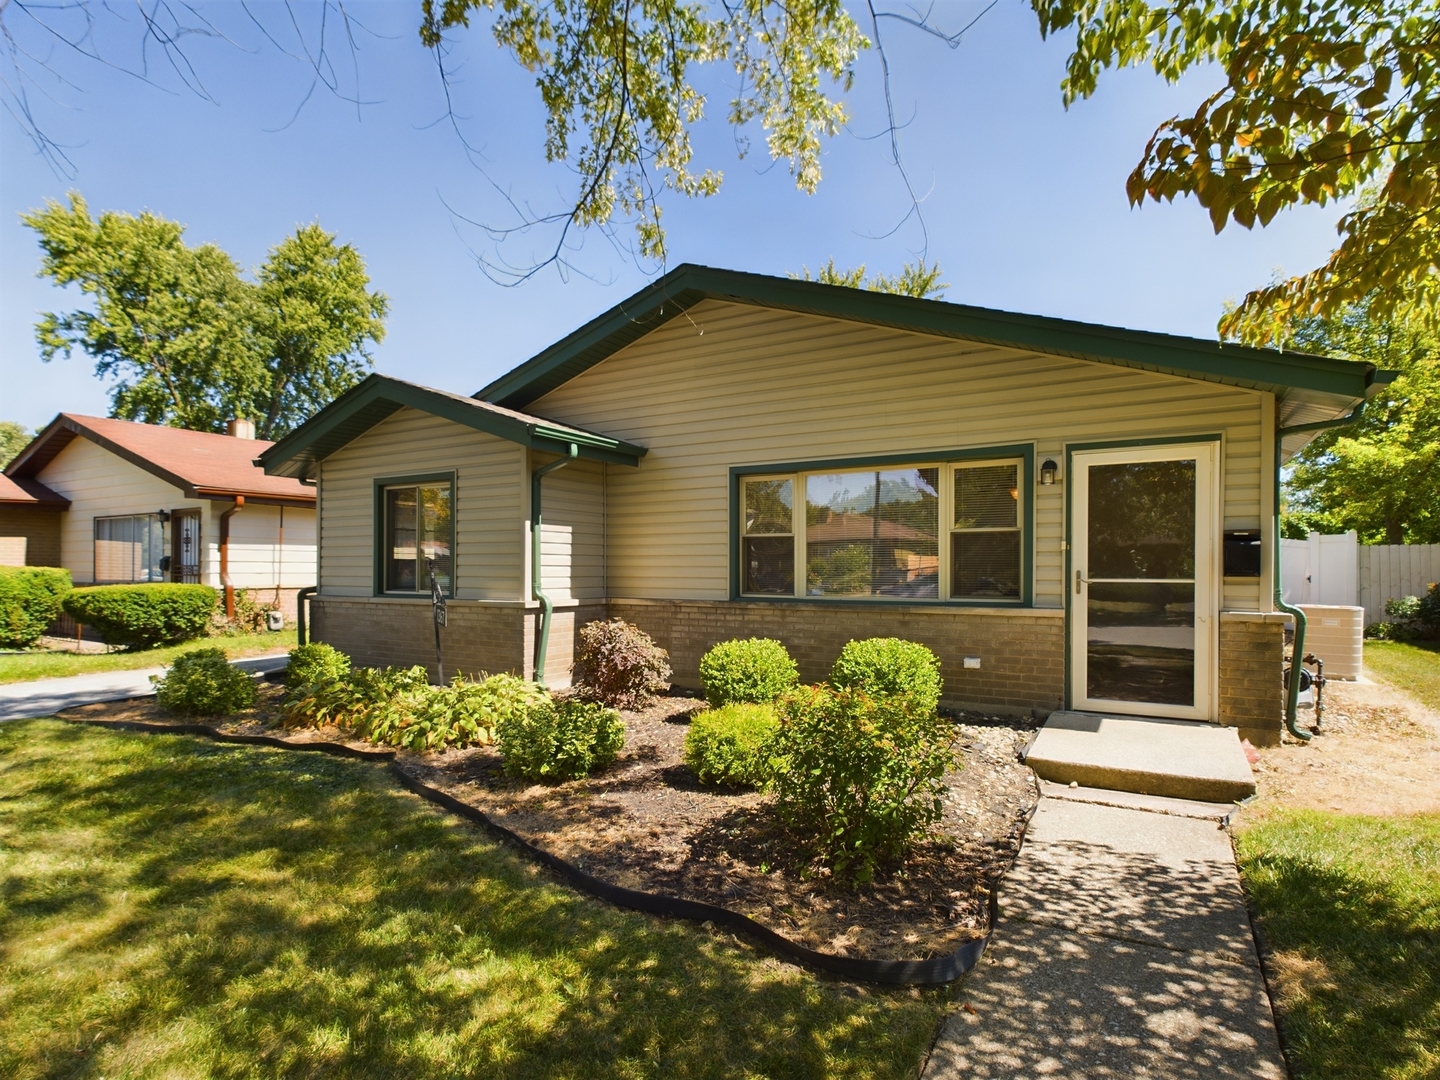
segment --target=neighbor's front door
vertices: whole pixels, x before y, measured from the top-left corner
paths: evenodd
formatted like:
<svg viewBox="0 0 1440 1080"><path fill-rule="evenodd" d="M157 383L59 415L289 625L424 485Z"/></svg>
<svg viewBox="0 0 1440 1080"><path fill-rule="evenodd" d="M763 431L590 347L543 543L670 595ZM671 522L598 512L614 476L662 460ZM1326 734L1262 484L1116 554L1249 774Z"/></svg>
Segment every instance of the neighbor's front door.
<svg viewBox="0 0 1440 1080"><path fill-rule="evenodd" d="M171 582L199 584L201 567L200 526L201 521L199 510L175 511L172 516L172 547Z"/></svg>
<svg viewBox="0 0 1440 1080"><path fill-rule="evenodd" d="M1217 443L1076 452L1072 460L1071 509L1071 698L1074 709L1206 720L1214 719L1218 612Z"/></svg>

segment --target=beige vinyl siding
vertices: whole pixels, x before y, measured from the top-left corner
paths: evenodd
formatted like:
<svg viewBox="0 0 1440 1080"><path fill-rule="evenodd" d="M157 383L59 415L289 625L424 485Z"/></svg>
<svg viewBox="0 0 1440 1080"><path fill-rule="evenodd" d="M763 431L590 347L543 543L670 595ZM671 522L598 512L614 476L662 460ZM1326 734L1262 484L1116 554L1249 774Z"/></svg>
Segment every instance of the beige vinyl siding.
<svg viewBox="0 0 1440 1080"><path fill-rule="evenodd" d="M307 508L283 507L284 543L280 546L281 507L247 504L230 517L229 565L232 584L237 588L258 589L279 587L288 589L306 587L316 583L315 511Z"/></svg>
<svg viewBox="0 0 1440 1080"><path fill-rule="evenodd" d="M1261 422L1269 395L1155 373L739 304L706 301L532 404L530 411L639 443L650 450L638 469L609 468L606 495L609 595L622 598L721 599L728 597L730 467L902 453L923 459L927 452L1034 442L1037 464L1051 456L1065 468L1065 444L1220 433L1223 437L1222 510L1225 529L1261 527ZM1052 607L1063 604L1064 481L1050 488L1036 486L1035 603ZM1225 585L1224 606L1254 610L1262 601L1258 582L1240 580Z"/></svg>
<svg viewBox="0 0 1440 1080"><path fill-rule="evenodd" d="M374 480L452 471L456 474L455 533L455 580L458 599L513 600L524 599L527 479L525 450L517 444L405 407L322 462L320 587L325 596L371 596L374 582Z"/></svg>
<svg viewBox="0 0 1440 1080"><path fill-rule="evenodd" d="M583 460L577 460L543 478L542 572L545 591L554 600L604 599L605 595L605 571L604 502L606 473L604 464ZM554 455L532 455L532 467L537 467L555 459Z"/></svg>
<svg viewBox="0 0 1440 1080"><path fill-rule="evenodd" d="M202 528L209 528L208 502L185 498L179 489L79 435L70 441L36 476L39 481L72 501L61 522L61 561L78 584L94 581L94 518L99 517L144 514L191 507L202 507Z"/></svg>

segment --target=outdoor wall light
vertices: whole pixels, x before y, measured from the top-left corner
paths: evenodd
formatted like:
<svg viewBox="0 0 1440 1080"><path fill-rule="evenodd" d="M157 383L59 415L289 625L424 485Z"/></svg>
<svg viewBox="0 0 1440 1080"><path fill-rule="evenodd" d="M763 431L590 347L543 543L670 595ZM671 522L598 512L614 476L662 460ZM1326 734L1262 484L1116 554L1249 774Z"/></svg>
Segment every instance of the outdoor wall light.
<svg viewBox="0 0 1440 1080"><path fill-rule="evenodd" d="M1055 483L1058 471L1058 467L1056 463L1053 459L1046 459L1042 464L1040 470L1040 482L1042 486L1050 486Z"/></svg>
<svg viewBox="0 0 1440 1080"><path fill-rule="evenodd" d="M162 524L170 522L171 517L171 513L162 508L156 512L156 515Z"/></svg>

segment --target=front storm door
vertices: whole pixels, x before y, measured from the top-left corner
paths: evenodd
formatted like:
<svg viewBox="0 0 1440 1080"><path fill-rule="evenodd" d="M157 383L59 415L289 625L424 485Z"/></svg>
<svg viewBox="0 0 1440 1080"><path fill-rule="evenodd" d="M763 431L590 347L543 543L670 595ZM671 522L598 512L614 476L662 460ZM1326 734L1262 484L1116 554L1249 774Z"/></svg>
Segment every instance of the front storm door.
<svg viewBox="0 0 1440 1080"><path fill-rule="evenodd" d="M1071 700L1076 709L1204 720L1214 720L1218 612L1216 443L1078 452L1073 456L1071 502Z"/></svg>
<svg viewBox="0 0 1440 1080"><path fill-rule="evenodd" d="M198 584L200 580L201 560L200 537L200 510L175 511L172 516L172 538L171 581L177 583Z"/></svg>

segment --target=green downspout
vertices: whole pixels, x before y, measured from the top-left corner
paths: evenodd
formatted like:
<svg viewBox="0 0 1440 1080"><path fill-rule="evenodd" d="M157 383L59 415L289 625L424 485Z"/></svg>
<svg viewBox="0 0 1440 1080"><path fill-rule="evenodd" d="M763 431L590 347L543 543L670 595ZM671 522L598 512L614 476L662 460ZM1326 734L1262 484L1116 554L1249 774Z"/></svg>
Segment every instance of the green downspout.
<svg viewBox="0 0 1440 1080"><path fill-rule="evenodd" d="M1307 619L1302 610L1283 601L1283 585L1281 575L1281 477L1282 441L1285 436L1324 430L1347 425L1359 419L1365 407L1363 400L1347 415L1335 419L1275 429L1274 519L1274 564L1273 571L1274 603L1277 609L1293 618L1296 623L1292 651L1291 676L1286 690L1285 725L1290 734L1306 743L1314 736L1297 725L1298 696L1300 680L1298 673L1303 658Z"/></svg>
<svg viewBox="0 0 1440 1080"><path fill-rule="evenodd" d="M541 481L544 476L569 464L578 457L578 444L570 443L568 456L559 458L532 471L531 482L531 512L530 516L532 553L531 582L533 598L541 604L541 619L535 668L535 681L540 687L545 687L545 668L553 607L553 603L543 590L541 561L542 557L541 527L542 523Z"/></svg>

